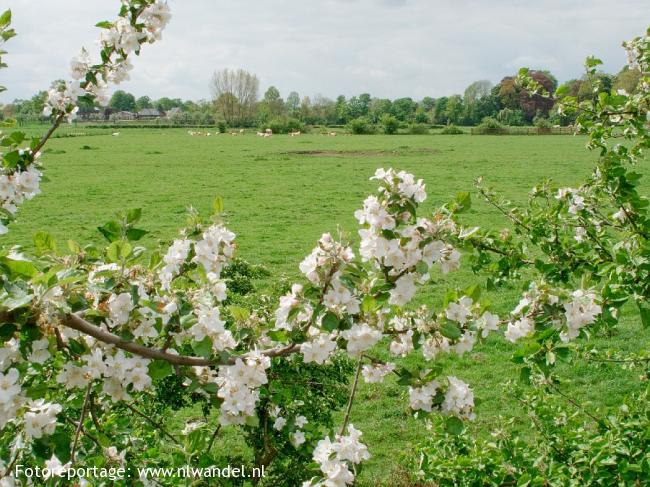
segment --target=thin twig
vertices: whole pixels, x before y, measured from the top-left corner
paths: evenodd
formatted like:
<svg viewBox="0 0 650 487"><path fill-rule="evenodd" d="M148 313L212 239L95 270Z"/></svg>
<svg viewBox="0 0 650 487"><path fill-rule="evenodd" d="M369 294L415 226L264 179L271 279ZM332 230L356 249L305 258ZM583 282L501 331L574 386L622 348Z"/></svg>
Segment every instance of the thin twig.
<svg viewBox="0 0 650 487"><path fill-rule="evenodd" d="M207 447L207 451L208 453L211 451L213 444L219 433L221 428L221 424L219 423L216 428L211 438Z"/></svg>
<svg viewBox="0 0 650 487"><path fill-rule="evenodd" d="M89 400L90 395L92 386L92 382L90 382L87 388L83 405L79 421L76 430L73 444L71 452L71 456L70 460L72 465L74 464L76 451L80 434L83 427L83 422L88 408Z"/></svg>
<svg viewBox="0 0 650 487"><path fill-rule="evenodd" d="M353 384L348 401L345 415L341 429L340 435L342 435L347 427L353 403L354 398L357 388L360 374L362 366L362 357L359 357L358 361L354 380Z"/></svg>
<svg viewBox="0 0 650 487"><path fill-rule="evenodd" d="M572 398L563 392L556 386L552 384L549 384L550 387L555 390L558 394L564 398L571 404L575 407L583 412L594 421L598 424L600 424L601 420L587 410L580 404Z"/></svg>
<svg viewBox="0 0 650 487"><path fill-rule="evenodd" d="M81 431L84 435L84 436L88 438L96 444L98 448L102 449L103 448L99 441L92 435L88 433L87 429L83 427L83 425L82 424ZM65 419L72 425L76 428L78 427L79 423L66 416Z"/></svg>
<svg viewBox="0 0 650 487"><path fill-rule="evenodd" d="M151 419L151 418L128 403L124 403L128 409L129 409L146 420L148 422L154 426L163 434L169 438L178 445L181 443L173 436L168 432L166 430L162 425L163 424L158 423Z"/></svg>
<svg viewBox="0 0 650 487"><path fill-rule="evenodd" d="M41 150L46 143L52 135L55 132L62 122L64 117L66 116L66 112L61 112L55 119L52 125L49 129L47 133L43 136L37 145L32 150L34 154Z"/></svg>

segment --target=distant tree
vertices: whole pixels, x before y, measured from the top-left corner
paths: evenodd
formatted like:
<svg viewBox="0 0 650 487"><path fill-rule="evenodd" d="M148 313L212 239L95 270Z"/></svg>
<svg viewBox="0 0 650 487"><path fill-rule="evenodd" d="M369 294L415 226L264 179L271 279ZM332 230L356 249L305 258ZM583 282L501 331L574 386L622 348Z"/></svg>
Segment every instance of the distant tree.
<svg viewBox="0 0 650 487"><path fill-rule="evenodd" d="M295 91L289 92L289 94L285 103L286 108L290 116L295 116L299 109L300 105L300 95Z"/></svg>
<svg viewBox="0 0 650 487"><path fill-rule="evenodd" d="M435 99L427 96L422 99L418 104L421 109L428 113L429 113L434 109L435 105Z"/></svg>
<svg viewBox="0 0 650 487"><path fill-rule="evenodd" d="M557 95L556 97L560 100L565 97L568 96L576 97L577 99L583 81L579 79L572 79L567 81L560 85L556 91Z"/></svg>
<svg viewBox="0 0 650 487"><path fill-rule="evenodd" d="M236 70L225 69L215 72L210 83L210 88L215 109L219 117L224 119L230 126L237 125L250 125L253 121L258 98L259 86L259 79L253 74L241 69Z"/></svg>
<svg viewBox="0 0 650 487"><path fill-rule="evenodd" d="M489 80L480 80L472 83L466 88L463 96L463 100L466 105L472 104L481 98L490 94L493 86Z"/></svg>
<svg viewBox="0 0 650 487"><path fill-rule="evenodd" d="M554 93L557 90L558 86L558 81L556 77L548 70L539 70L536 72L538 72L546 76L551 82L551 90L549 90L550 93Z"/></svg>
<svg viewBox="0 0 650 487"><path fill-rule="evenodd" d="M433 114L434 123L439 124L446 124L447 122L445 113L448 99L447 97L441 97L436 99Z"/></svg>
<svg viewBox="0 0 650 487"><path fill-rule="evenodd" d="M444 114L447 123L456 125L460 123L462 116L464 107L463 106L463 101L461 95L454 95L448 98Z"/></svg>
<svg viewBox="0 0 650 487"><path fill-rule="evenodd" d="M631 69L627 66L618 73L614 81L612 88L613 92L621 89L626 91L627 93L632 94L636 92L640 80L642 76L641 72L637 69Z"/></svg>
<svg viewBox="0 0 650 487"><path fill-rule="evenodd" d="M279 90L275 87L271 86L266 91L263 98L258 107L258 120L263 123L271 119L276 119L285 116L285 106L284 101L281 97Z"/></svg>
<svg viewBox="0 0 650 487"><path fill-rule="evenodd" d="M347 105L346 113L348 118L355 119L361 117L366 117L369 112L371 101L371 95L365 93L358 96L354 96L348 100Z"/></svg>
<svg viewBox="0 0 650 487"><path fill-rule="evenodd" d="M370 104L369 111L369 118L374 124L380 121L384 115L391 114L392 112L392 103L390 99L373 98Z"/></svg>
<svg viewBox="0 0 650 487"><path fill-rule="evenodd" d="M531 122L534 117L540 112L545 118L554 104L554 99L539 95L531 95L526 91L517 86L514 77L510 76L504 78L498 86L498 95L500 104L503 108L507 108L513 110L522 110L527 122ZM546 72L535 70L531 70L528 75L542 86L552 95L555 91L557 80Z"/></svg>
<svg viewBox="0 0 650 487"><path fill-rule="evenodd" d="M311 110L312 116L311 123L315 124L332 125L337 123L338 117L335 102L319 94L314 96L311 105ZM302 121L306 123L310 123L306 120Z"/></svg>
<svg viewBox="0 0 650 487"><path fill-rule="evenodd" d="M136 105L135 96L122 90L116 90L112 96L109 102L109 107L114 111L135 111Z"/></svg>
<svg viewBox="0 0 650 487"><path fill-rule="evenodd" d="M149 96L140 96L136 101L136 110L138 111L147 108L152 108L153 105Z"/></svg>
<svg viewBox="0 0 650 487"><path fill-rule="evenodd" d="M339 95L336 100L335 105L337 116L337 123L346 123L348 120L347 104L346 99L344 95Z"/></svg>
<svg viewBox="0 0 650 487"><path fill-rule="evenodd" d="M419 106L418 106L413 116L413 120L418 124L423 124L428 122L429 118L428 113L423 109Z"/></svg>
<svg viewBox="0 0 650 487"><path fill-rule="evenodd" d="M592 100L597 97L599 92L610 92L614 84L615 80L614 76L605 72L599 71L593 75L587 76L583 76L577 96L579 101Z"/></svg>
<svg viewBox="0 0 650 487"><path fill-rule="evenodd" d="M495 100L491 95L493 86L491 82L487 80L479 80L469 85L466 89L463 96L463 103L464 105L462 118L464 124L470 125L474 125L480 122L484 117L495 115L498 110L498 107L494 110L489 109ZM482 101L491 96L491 103L486 104Z"/></svg>
<svg viewBox="0 0 650 487"><path fill-rule="evenodd" d="M412 98L408 97L400 98L394 100L392 104L392 113L398 120L403 121L412 121L417 105Z"/></svg>
<svg viewBox="0 0 650 487"><path fill-rule="evenodd" d="M172 108L183 107L184 105L183 101L178 98L171 99L167 97L159 98L155 103L153 103L154 107L160 111L166 112L172 109Z"/></svg>
<svg viewBox="0 0 650 487"><path fill-rule="evenodd" d="M306 123L313 123L313 113L311 100L308 96L304 96L301 102L299 114L300 114L300 119Z"/></svg>

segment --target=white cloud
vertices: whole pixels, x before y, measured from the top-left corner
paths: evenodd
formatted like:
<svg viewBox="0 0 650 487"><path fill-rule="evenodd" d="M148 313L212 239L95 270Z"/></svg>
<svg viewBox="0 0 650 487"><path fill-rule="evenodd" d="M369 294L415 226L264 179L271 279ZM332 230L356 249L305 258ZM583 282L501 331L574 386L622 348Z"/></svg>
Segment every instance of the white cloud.
<svg viewBox="0 0 650 487"><path fill-rule="evenodd" d="M607 71L618 72L625 60L619 42L644 32L647 25L647 0L619 0L614 8L609 0L540 0L533 2L450 0L327 0L314 1L278 0L263 2L251 0L169 0L174 16L160 44L145 47L141 58L135 60L131 79L121 87L137 95L164 96L192 99L209 98L208 83L213 70L228 67L242 67L259 75L264 87L275 84L285 97L291 89L309 95L320 93L330 97L366 92L382 97L412 96L416 98L461 93L467 85L480 78L496 82L522 65L551 70L560 81L579 76L584 58L592 53L604 60ZM14 24L19 36L7 43L9 69L0 72L9 91L0 95L0 102L32 95L36 90L46 88L53 79L66 77L70 58L77 53L82 44L92 49L98 30L92 27L96 21L112 18L120 2L104 0L12 0Z"/></svg>

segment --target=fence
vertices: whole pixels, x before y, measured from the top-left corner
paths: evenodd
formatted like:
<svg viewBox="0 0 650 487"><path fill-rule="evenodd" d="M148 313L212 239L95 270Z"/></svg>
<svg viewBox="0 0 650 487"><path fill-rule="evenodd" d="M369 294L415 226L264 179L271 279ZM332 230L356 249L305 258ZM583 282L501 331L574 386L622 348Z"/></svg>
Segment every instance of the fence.
<svg viewBox="0 0 650 487"><path fill-rule="evenodd" d="M475 127L471 128L471 135L574 135L576 130L572 127L514 127L510 126L508 127L493 128Z"/></svg>

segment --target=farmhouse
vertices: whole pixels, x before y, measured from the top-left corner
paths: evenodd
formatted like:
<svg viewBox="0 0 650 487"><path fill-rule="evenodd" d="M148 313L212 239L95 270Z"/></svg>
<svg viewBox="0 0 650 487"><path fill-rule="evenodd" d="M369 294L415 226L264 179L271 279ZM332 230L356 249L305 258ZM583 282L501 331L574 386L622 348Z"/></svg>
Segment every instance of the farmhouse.
<svg viewBox="0 0 650 487"><path fill-rule="evenodd" d="M155 119L164 116L164 113L154 108L143 108L145 109L141 109L136 115L136 118L141 119Z"/></svg>
<svg viewBox="0 0 650 487"><path fill-rule="evenodd" d="M134 113L129 111L119 111L111 115L111 117L115 120L134 120L136 117Z"/></svg>

